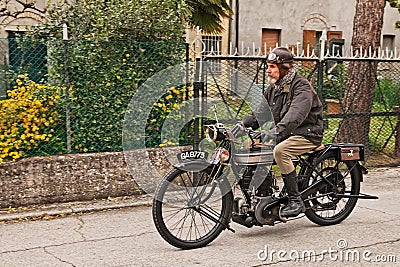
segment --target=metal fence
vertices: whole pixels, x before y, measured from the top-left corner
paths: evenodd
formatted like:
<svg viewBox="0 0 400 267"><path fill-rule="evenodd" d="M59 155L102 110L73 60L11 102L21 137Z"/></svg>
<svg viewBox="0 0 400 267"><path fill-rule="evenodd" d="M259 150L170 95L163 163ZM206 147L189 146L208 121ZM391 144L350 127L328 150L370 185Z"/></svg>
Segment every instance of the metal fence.
<svg viewBox="0 0 400 267"><path fill-rule="evenodd" d="M370 164L398 164L400 155L400 142L399 138L400 116L399 110L400 98L400 58L378 58L332 57L321 60L317 56L311 57L302 55L295 58L295 68L312 83L324 105L324 110L323 114L325 126L323 143L344 142L353 142L354 137L360 132L361 128L355 128L347 131L353 134L338 140L338 134L343 126L342 121L348 118L355 118L361 120L357 127L369 128L368 134L370 139L365 142L367 149L367 158ZM233 80L237 72L248 77L253 83L242 95L254 94L254 90L263 91L266 87L266 70L265 57L260 56L216 55L207 55L204 60L211 62L207 65L219 64L219 68L207 67L208 77L214 77L204 84L207 97L224 99L225 103L235 110L231 114L233 120L235 116L239 118L250 111L245 106L243 97L239 97L233 102L231 92L235 93L239 90L243 90L238 82ZM355 93L349 96L345 96L348 72L351 62L361 62L366 62L368 68L369 64L377 64L377 72L374 78L374 82L368 85L374 87L374 94L366 98L373 102L371 110L365 110L360 113L354 113L345 109L345 100L358 106L361 84L356 85ZM224 86L211 86L216 79ZM364 123L363 119L367 119L368 123ZM367 75L361 72L360 76ZM258 103L253 103L252 108ZM219 90L221 87L227 90Z"/></svg>
<svg viewBox="0 0 400 267"><path fill-rule="evenodd" d="M110 151L122 151L122 126L126 108L131 98L144 81L156 73L170 66L185 62L187 47L186 43L151 43L120 41L93 42L72 40L34 40L24 38L0 39L0 94L2 98L0 105L2 112L0 116L0 162L24 157L68 153ZM154 146L156 141L149 139L149 146Z"/></svg>
<svg viewBox="0 0 400 267"><path fill-rule="evenodd" d="M189 53L190 44L180 43L144 43L121 41L111 41L95 42L72 40L33 40L21 38L0 39L0 91L2 115L0 115L0 162L24 157L68 153L111 151L122 151L121 135L126 108L130 100L140 86L156 73L174 65L191 61ZM369 119L369 140L367 145L370 151L368 161L373 165L384 163L391 163L398 160L400 141L399 133L400 61L398 57L371 56L329 57L322 58L312 55L296 55L295 69L309 79L320 96L324 106L324 118L326 127L324 137L324 143L336 142L342 119L350 117L364 117ZM163 96L162 108L154 110L147 122L146 135L146 146L150 147L159 146L162 142L159 132L159 118L165 116L175 104L172 100L178 101L198 96L205 96L217 99L231 107L231 118L239 118L249 113L255 104L254 100L249 108L235 96L243 81L248 81L252 84L248 89L250 94L261 92L266 86L266 67L263 55L255 54L242 56L235 52L226 55L210 54L201 54L193 65L188 66L187 74L191 76L189 80L196 81L196 70L203 67L205 77L201 83L187 83L185 88L173 88L173 94ZM349 64L355 61L373 62L379 64L375 79L372 109L359 114L353 114L343 109ZM191 128L186 128L183 143L198 142L201 137L201 123L195 118ZM378 157L378 161L374 162L374 157ZM206 109L197 107L198 111Z"/></svg>

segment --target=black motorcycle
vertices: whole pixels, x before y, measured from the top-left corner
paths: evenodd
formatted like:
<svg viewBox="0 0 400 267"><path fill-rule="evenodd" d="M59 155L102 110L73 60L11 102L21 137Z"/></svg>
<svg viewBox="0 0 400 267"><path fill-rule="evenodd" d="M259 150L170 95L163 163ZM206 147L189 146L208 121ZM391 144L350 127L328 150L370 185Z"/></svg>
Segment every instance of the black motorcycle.
<svg viewBox="0 0 400 267"><path fill-rule="evenodd" d="M305 215L289 219L281 216L280 211L288 201L285 188L277 172L272 153L272 147L261 145L252 139L252 129L246 129L249 147L242 147L235 136L238 129L235 127L231 129L218 122L204 127L207 139L217 144L210 156L204 151L197 150L185 151L177 155L180 162L162 178L155 192L152 209L154 223L161 236L170 244L181 249L192 249L205 246L217 238L224 229L234 232L230 225L231 220L247 227L268 225L272 226L276 224L299 218ZM360 184L368 170L359 163L364 160L364 146L360 144L351 144L333 143L324 145L310 152L293 159L298 175L298 185L306 207L305 216L314 223L324 226L338 224L350 215L359 199L377 199L377 197L360 193Z"/></svg>

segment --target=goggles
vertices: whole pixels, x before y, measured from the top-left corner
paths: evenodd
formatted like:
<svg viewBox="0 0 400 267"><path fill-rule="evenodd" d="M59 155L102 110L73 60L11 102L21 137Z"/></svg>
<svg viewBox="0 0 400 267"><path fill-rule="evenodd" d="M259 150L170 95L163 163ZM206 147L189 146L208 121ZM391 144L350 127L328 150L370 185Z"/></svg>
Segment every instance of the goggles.
<svg viewBox="0 0 400 267"><path fill-rule="evenodd" d="M293 59L288 59L282 58L273 52L270 52L267 57L267 62L274 63L272 64L288 63L293 62Z"/></svg>
<svg viewBox="0 0 400 267"><path fill-rule="evenodd" d="M271 52L268 54L267 60L274 63L279 61L279 55L278 57L275 53Z"/></svg>

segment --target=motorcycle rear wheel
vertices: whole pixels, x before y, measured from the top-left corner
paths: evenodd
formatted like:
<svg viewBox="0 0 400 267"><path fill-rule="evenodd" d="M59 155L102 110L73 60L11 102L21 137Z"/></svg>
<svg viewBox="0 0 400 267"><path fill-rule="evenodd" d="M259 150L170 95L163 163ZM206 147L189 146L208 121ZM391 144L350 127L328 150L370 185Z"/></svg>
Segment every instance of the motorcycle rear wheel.
<svg viewBox="0 0 400 267"><path fill-rule="evenodd" d="M197 172L186 171L174 168L162 180L155 192L152 209L153 220L157 230L165 241L178 248L185 249L193 249L205 246L217 238L230 220L233 202L233 196L232 191L224 192L220 184L212 182L209 173L205 170Z"/></svg>
<svg viewBox="0 0 400 267"><path fill-rule="evenodd" d="M354 197L349 197L349 195L358 195L360 191L360 182L362 178L362 174L355 161L338 161L336 158L336 153L333 151L329 151L319 158L318 157L316 166L319 172L323 173L323 176L333 183L333 186L327 184L320 190L312 195L311 196L312 200L306 201L306 209L305 216L311 221L322 226L332 225L340 223L350 215L356 205L358 198ZM314 171L307 179L307 185L314 183L321 179ZM346 197L337 196L336 194L343 194L348 196Z"/></svg>

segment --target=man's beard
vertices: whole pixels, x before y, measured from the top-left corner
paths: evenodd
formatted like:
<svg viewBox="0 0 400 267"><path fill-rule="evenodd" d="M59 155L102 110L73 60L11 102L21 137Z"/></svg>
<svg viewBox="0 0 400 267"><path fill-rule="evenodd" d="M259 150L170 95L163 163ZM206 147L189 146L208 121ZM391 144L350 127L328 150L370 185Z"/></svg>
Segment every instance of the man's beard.
<svg viewBox="0 0 400 267"><path fill-rule="evenodd" d="M267 83L270 85L274 86L277 81L277 79L269 75L267 77Z"/></svg>

